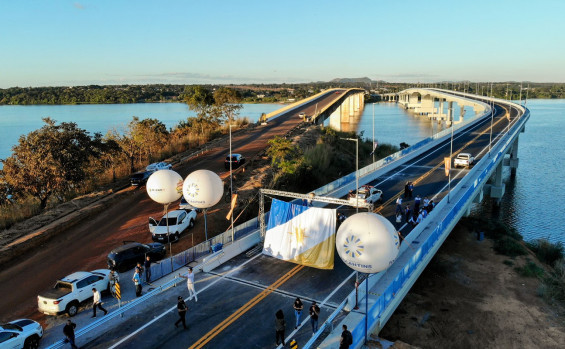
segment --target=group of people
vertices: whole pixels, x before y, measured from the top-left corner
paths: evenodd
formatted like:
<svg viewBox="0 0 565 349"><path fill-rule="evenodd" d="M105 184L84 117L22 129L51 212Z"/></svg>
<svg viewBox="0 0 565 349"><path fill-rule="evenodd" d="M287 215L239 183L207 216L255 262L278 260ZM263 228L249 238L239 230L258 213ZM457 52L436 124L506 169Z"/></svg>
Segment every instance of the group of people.
<svg viewBox="0 0 565 349"><path fill-rule="evenodd" d="M434 200L424 197L423 201L419 194L415 196L412 208L409 203L403 209L403 200L401 196L398 197L396 201L396 208L395 212L396 216L396 222L399 223L405 222L410 224L414 227L423 221L435 206ZM404 198L412 198L413 190L414 187L412 182L407 182L405 188Z"/></svg>
<svg viewBox="0 0 565 349"><path fill-rule="evenodd" d="M145 271L145 279L146 283L150 285L151 277L151 266L152 262L151 261L150 256L146 256L143 266L140 262L137 263L132 280L134 283L136 291L136 297L140 297L142 294L142 281L141 276Z"/></svg>
<svg viewBox="0 0 565 349"><path fill-rule="evenodd" d="M188 307L182 296L178 296L177 300L177 308L179 319L175 323L175 327L178 327L178 323L182 323L184 329L189 329L186 325L186 314L188 310ZM194 297L196 303L198 301L197 294L195 290L194 281L194 277L193 268L189 266L188 271L186 276L179 273L179 276L187 279L187 288L189 292L189 301Z"/></svg>
<svg viewBox="0 0 565 349"><path fill-rule="evenodd" d="M280 343L284 346L285 344L285 335L286 323L283 310L279 309L275 314L275 326L276 346ZM308 311L313 334L315 334L318 330L318 322L320 311L320 309L316 301L313 301ZM295 315L295 324L294 329L296 330L301 323L301 317L304 305L300 298L298 296L293 303L293 307ZM347 330L347 326L343 324L343 331L340 343L340 348L348 348L352 343L352 338L351 333Z"/></svg>

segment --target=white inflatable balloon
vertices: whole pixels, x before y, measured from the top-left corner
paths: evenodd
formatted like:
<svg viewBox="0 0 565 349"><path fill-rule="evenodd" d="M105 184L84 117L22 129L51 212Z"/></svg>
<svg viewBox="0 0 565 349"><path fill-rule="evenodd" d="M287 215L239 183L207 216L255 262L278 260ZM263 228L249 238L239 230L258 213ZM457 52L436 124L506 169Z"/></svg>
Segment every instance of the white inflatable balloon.
<svg viewBox="0 0 565 349"><path fill-rule="evenodd" d="M162 204L168 204L177 200L182 196L182 191L183 179L177 172L170 170L160 170L153 173L147 180L146 187L147 192L151 199Z"/></svg>
<svg viewBox="0 0 565 349"><path fill-rule="evenodd" d="M188 175L183 184L183 195L188 204L197 208L208 208L213 206L221 200L223 193L223 183L219 176L214 172L207 170L197 170Z"/></svg>
<svg viewBox="0 0 565 349"><path fill-rule="evenodd" d="M336 236L336 247L339 255L346 265L355 270L365 273L376 273L386 269L393 264L398 255L400 243L396 230L392 224L384 217L374 213L365 212L355 214L345 220L341 225Z"/></svg>

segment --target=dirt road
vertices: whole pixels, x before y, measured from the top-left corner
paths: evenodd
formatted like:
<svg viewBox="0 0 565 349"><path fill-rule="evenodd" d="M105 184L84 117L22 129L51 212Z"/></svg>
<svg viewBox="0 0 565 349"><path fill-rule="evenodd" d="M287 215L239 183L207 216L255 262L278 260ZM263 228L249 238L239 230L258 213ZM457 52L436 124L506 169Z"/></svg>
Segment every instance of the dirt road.
<svg viewBox="0 0 565 349"><path fill-rule="evenodd" d="M151 237L148 231L148 216L162 216L163 206L152 201L145 192L145 186L137 189L130 189L124 194L124 198L105 211L53 238L42 246L21 256L14 265L3 265L0 275L0 321L6 321L21 317L33 318L41 321L44 316L36 311L38 293L54 284L57 279L76 271L106 268L106 257L110 250L120 245L126 240L142 242L151 242ZM284 135L303 121L297 115L302 111L313 113L316 101L309 103L299 110L287 113L270 121L267 126L260 126L237 133L232 140L233 153L242 153L247 159L251 159L267 147L267 141L277 135ZM227 139L196 160L179 165L173 169L184 177L196 169L208 169L226 177L223 161L228 151L228 143ZM228 223L225 219L225 204L208 211L208 232L209 238L227 230ZM179 252L186 249L192 245L192 237L186 232L179 242L172 245L173 253ZM201 213L193 230L195 244L204 240L204 225ZM332 92L317 102L321 106L325 103L329 103L337 97Z"/></svg>

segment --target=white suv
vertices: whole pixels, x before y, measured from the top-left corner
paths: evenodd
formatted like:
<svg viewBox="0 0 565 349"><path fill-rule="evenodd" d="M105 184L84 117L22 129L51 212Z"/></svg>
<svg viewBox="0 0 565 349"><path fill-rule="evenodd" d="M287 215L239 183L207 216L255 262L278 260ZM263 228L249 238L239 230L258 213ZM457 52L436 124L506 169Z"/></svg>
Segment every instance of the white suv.
<svg viewBox="0 0 565 349"><path fill-rule="evenodd" d="M99 292L109 291L109 278L110 270L106 269L100 269L89 272L81 271L69 275L57 281L54 287L38 294L38 310L44 314L53 315L57 315L65 312L71 317L77 314L81 303L93 297L92 288L96 288Z"/></svg>
<svg viewBox="0 0 565 349"><path fill-rule="evenodd" d="M0 348L39 348L39 341L43 335L43 330L41 325L35 321L28 319L19 319L6 324L0 324Z"/></svg>
<svg viewBox="0 0 565 349"><path fill-rule="evenodd" d="M189 228L193 227L196 220L197 214L195 210L175 210L167 213L167 215L162 217L158 223L153 217L149 217L149 231L152 235L153 241L160 242L168 242L168 232L172 242L173 241L178 241L182 232Z"/></svg>

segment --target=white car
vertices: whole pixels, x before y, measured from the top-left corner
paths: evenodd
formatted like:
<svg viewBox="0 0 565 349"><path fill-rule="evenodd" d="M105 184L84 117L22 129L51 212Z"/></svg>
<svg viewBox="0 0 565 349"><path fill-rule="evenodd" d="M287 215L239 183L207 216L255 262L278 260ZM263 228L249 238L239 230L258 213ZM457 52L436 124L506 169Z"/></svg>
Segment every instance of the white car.
<svg viewBox="0 0 565 349"><path fill-rule="evenodd" d="M354 204L361 203L363 204L368 203L373 204L382 201L382 191L372 186L368 185L364 185L358 189L359 197L357 197L356 192L352 191L349 195L349 199L350 203Z"/></svg>
<svg viewBox="0 0 565 349"><path fill-rule="evenodd" d="M19 319L6 324L0 324L0 348L15 348L19 349L24 348L39 348L39 342L43 335L43 329L41 325L35 321L28 319Z"/></svg>
<svg viewBox="0 0 565 349"><path fill-rule="evenodd" d="M454 161L454 167L456 168L460 166L466 168L471 166L474 162L474 157L469 153L461 153L459 154L458 154Z"/></svg>
<svg viewBox="0 0 565 349"><path fill-rule="evenodd" d="M99 292L109 291L109 278L110 270L106 269L100 269L89 272L83 271L76 272L65 277L57 281L53 287L43 292L38 295L38 310L43 313L49 315L58 315L66 312L71 317L77 315L80 304L93 297L92 288L96 288Z"/></svg>
<svg viewBox="0 0 565 349"><path fill-rule="evenodd" d="M193 228L198 213L194 210L175 210L167 213L167 215L162 217L158 223L153 217L149 217L149 231L152 235L153 241L160 242L169 242L168 237L169 235L172 241L178 241L180 234L188 228Z"/></svg>
<svg viewBox="0 0 565 349"><path fill-rule="evenodd" d="M153 163L149 165L146 167L146 171L152 171L150 172L161 170L170 170L172 169L172 165L168 163L164 162L159 162L157 163Z"/></svg>

